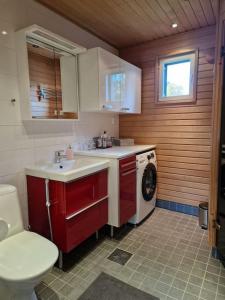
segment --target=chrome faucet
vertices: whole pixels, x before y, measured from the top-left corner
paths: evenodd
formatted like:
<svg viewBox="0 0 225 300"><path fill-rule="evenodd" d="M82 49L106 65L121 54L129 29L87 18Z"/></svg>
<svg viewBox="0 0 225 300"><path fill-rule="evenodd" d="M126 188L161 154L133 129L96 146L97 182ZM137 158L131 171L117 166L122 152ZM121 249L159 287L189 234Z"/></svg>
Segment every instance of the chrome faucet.
<svg viewBox="0 0 225 300"><path fill-rule="evenodd" d="M64 150L57 150L59 151L55 151L55 161L54 159L55 163L60 163L63 158L66 158L66 155L64 154Z"/></svg>

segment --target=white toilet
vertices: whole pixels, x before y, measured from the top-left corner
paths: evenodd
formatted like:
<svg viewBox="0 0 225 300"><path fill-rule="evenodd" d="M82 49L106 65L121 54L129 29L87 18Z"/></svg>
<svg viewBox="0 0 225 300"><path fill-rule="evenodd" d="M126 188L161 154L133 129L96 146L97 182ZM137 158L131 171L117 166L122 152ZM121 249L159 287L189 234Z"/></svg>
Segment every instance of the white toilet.
<svg viewBox="0 0 225 300"><path fill-rule="evenodd" d="M53 243L41 236L35 233L24 230L17 192L16 188L14 186L6 185L0 185L0 300L24 300L37 299L33 288L38 285L42 279L52 268L58 257L58 249Z"/></svg>

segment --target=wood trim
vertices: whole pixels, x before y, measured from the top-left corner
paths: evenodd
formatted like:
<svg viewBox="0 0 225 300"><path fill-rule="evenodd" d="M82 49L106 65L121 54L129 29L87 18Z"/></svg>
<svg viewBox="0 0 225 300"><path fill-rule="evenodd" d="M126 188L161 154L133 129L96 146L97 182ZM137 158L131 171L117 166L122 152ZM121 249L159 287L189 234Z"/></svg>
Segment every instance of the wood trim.
<svg viewBox="0 0 225 300"><path fill-rule="evenodd" d="M209 215L209 242L211 246L216 246L216 230L214 226L214 221L217 217L218 178L219 162L219 154L221 118L222 97L223 75L224 60L221 57L221 48L225 43L224 39L225 29L225 1L218 1L217 21L216 44L215 70L214 83L213 105L212 122L212 138L211 159L211 178L210 183L211 187L210 192Z"/></svg>

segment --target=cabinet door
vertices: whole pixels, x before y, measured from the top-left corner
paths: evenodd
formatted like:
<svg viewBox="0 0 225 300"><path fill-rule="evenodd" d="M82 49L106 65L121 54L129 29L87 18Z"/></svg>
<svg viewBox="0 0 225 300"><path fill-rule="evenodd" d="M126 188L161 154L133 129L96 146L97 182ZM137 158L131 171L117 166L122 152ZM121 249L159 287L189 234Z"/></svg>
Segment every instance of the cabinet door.
<svg viewBox="0 0 225 300"><path fill-rule="evenodd" d="M126 223L136 212L136 158L137 157L133 156L128 158L120 160L119 164L120 166L120 203L119 207L120 221L120 225L122 225Z"/></svg>
<svg viewBox="0 0 225 300"><path fill-rule="evenodd" d="M27 42L28 60L29 68L30 90L30 101L32 118L41 119L76 119L78 112L78 102L77 79L77 67L76 56L67 54L66 56L58 49L44 43L32 39L28 39Z"/></svg>
<svg viewBox="0 0 225 300"><path fill-rule="evenodd" d="M59 68L59 62L55 59L55 55L53 47L50 47L47 49L37 46L39 45L33 44L30 40L27 44L28 61L29 69L30 91L30 102L32 118L39 119L57 119L57 99L60 99L61 95L60 85L56 83L58 83L60 75Z"/></svg>
<svg viewBox="0 0 225 300"><path fill-rule="evenodd" d="M99 105L100 105L99 109L104 111L120 111L122 92L122 86L125 81L125 74L121 72L120 67L120 59L118 56L114 55L109 52L99 48L99 94L100 100Z"/></svg>
<svg viewBox="0 0 225 300"><path fill-rule="evenodd" d="M60 58L61 86L62 93L61 106L62 110L58 110L58 117L62 119L78 118L78 78L77 61L77 57L73 55L67 56L63 56L63 54Z"/></svg>
<svg viewBox="0 0 225 300"><path fill-rule="evenodd" d="M140 113L141 111L141 69L123 60L121 60L121 71L124 75L125 80L122 86L121 95L121 109L120 107L121 112L128 113Z"/></svg>

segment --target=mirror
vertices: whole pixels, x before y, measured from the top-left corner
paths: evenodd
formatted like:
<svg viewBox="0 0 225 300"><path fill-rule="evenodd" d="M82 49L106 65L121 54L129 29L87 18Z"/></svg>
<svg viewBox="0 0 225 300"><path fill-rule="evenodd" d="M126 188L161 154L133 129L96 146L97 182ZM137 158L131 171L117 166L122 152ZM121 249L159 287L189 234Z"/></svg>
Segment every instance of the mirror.
<svg viewBox="0 0 225 300"><path fill-rule="evenodd" d="M77 56L44 43L30 37L27 37L26 42L27 46L30 84L30 99L32 118L37 119L78 119L78 100L77 67Z"/></svg>

